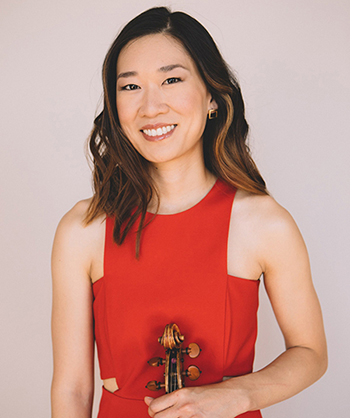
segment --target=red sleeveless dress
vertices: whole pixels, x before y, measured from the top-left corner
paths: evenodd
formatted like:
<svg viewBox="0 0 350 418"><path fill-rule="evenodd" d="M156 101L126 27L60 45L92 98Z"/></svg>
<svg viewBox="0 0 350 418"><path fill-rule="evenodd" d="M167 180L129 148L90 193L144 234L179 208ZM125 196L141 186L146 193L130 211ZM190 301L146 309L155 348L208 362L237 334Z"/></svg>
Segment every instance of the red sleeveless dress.
<svg viewBox="0 0 350 418"><path fill-rule="evenodd" d="M135 228L130 232L122 246L117 246L113 241L113 219L107 217L104 263L104 277L93 284L94 301L95 335L98 351L101 379L116 377L119 390L112 393L103 388L98 418L148 418L147 407L143 400L144 396L156 397L164 394L164 389L153 393L144 387L151 380L164 381L164 366L150 367L147 361L153 357L164 357L164 350L157 340L162 334L167 323L176 323L185 337L185 343L196 342L202 349L200 356L194 360L185 355L184 368L194 363L202 372L200 378L194 382L186 380L186 386L196 386L221 382L224 376L237 376L250 373L252 369L257 331L257 317L259 281L243 279L227 275L227 245L230 217L235 191L221 180L217 180L210 192L196 205L181 213L169 215L157 215L144 230L141 239L141 248L139 260L135 259ZM239 415L248 418L261 418L259 410ZM148 213L146 222L155 215Z"/></svg>

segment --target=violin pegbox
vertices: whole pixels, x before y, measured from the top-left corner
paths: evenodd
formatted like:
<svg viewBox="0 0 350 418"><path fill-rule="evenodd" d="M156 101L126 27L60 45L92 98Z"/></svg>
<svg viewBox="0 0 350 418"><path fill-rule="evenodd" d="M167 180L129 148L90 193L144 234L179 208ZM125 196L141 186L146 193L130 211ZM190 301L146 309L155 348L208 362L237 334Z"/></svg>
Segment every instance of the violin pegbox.
<svg viewBox="0 0 350 418"><path fill-rule="evenodd" d="M197 343L190 343L187 348L181 348L185 338L181 333L178 326L175 324L167 324L161 337L157 340L164 347L166 354L166 358L156 357L149 360L148 364L154 367L165 365L165 382L150 381L146 386L146 388L153 391L165 388L165 393L170 393L184 386L184 377L188 377L192 381L197 380L200 376L201 372L197 366L190 365L187 370L183 371L183 355L187 355L193 359L199 356L201 350Z"/></svg>

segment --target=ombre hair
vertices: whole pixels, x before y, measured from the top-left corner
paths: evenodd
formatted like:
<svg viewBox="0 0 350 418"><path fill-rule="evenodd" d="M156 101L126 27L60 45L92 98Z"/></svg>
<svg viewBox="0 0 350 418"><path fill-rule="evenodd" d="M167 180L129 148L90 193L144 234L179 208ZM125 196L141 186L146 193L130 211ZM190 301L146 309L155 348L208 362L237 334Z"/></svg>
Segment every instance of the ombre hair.
<svg viewBox="0 0 350 418"><path fill-rule="evenodd" d="M218 105L218 115L216 119L208 119L203 135L203 149L206 168L217 177L234 187L243 189L252 193L267 194L265 183L250 155L250 151L247 143L248 127L245 117L244 104L239 84L229 67L224 60L210 34L197 20L182 12L171 12L167 7L155 7L144 12L133 19L122 29L107 53L102 69L104 94L103 111L96 117L89 141L89 147L92 155L93 167L93 181L94 193L86 217L87 224L101 214L115 218L113 237L116 244L121 245L133 225L137 220L136 256L139 257L141 232L144 227L147 207L155 194L159 205L159 196L150 175L150 163L136 151L121 128L118 116L116 97L116 72L117 62L120 52L130 41L152 34L165 34L179 41L192 58L209 92Z"/></svg>

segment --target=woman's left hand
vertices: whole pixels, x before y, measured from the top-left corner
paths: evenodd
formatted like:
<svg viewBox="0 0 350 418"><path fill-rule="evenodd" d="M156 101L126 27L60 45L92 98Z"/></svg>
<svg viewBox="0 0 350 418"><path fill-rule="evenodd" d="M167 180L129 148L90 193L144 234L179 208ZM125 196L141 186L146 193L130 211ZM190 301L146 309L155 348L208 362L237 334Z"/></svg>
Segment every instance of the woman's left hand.
<svg viewBox="0 0 350 418"><path fill-rule="evenodd" d="M192 417L205 418L220 418L235 417L248 410L242 406L247 403L243 391L238 390L233 392L232 388L228 388L223 381L222 383L196 387L183 388L157 398L145 397L145 403L149 406L148 411L150 417L161 418L188 418Z"/></svg>

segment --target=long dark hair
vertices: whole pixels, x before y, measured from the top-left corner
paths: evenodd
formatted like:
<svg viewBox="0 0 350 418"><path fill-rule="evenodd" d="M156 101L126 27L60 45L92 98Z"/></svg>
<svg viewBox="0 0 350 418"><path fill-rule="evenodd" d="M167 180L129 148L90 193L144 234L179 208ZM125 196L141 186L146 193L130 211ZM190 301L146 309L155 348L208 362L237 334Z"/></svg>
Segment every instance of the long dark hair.
<svg viewBox="0 0 350 418"><path fill-rule="evenodd" d="M254 193L267 194L265 183L251 157L247 143L248 125L245 119L244 103L238 82L225 62L210 34L197 20L182 12L171 12L167 7L155 7L142 13L129 22L121 31L107 53L103 66L104 106L102 112L95 119L93 129L89 139L89 145L93 161L93 176L94 194L85 221L90 222L102 213L115 217L114 239L117 244L122 244L132 225L139 219L136 243L136 256L139 254L141 232L143 228L147 209L154 193L159 198L150 175L149 162L136 151L124 133L119 122L116 99L116 72L117 62L120 52L130 41L146 35L164 33L180 41L194 61L209 92L218 105L218 118L207 121L203 136L204 161L208 170L232 186Z"/></svg>

